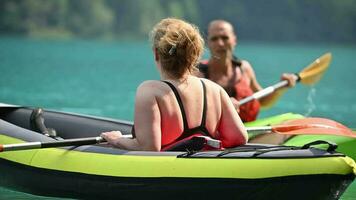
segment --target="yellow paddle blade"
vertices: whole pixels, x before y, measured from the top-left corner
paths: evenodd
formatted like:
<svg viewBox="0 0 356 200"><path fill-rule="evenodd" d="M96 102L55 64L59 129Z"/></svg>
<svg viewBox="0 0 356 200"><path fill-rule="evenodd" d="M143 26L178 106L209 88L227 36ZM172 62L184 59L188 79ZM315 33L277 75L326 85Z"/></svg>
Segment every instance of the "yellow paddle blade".
<svg viewBox="0 0 356 200"><path fill-rule="evenodd" d="M323 55L317 59L312 63L304 69L299 73L300 79L300 81L304 84L308 85L312 85L318 82L321 78L321 77L328 67L332 59L332 55L330 52Z"/></svg>

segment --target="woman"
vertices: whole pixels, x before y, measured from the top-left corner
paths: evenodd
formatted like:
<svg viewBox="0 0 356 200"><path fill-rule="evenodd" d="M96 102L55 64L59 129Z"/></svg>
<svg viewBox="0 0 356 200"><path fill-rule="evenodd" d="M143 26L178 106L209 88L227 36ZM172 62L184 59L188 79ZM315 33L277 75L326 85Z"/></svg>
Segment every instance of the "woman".
<svg viewBox="0 0 356 200"><path fill-rule="evenodd" d="M138 88L136 97L134 118L135 138L131 139L121 137L121 132L115 131L102 133L101 136L110 144L119 148L131 150L160 151L165 149L169 146L182 140L197 135L208 135L215 139L222 140L222 147L231 147L247 143L247 133L227 94L222 87L209 80L196 78L193 74L203 52L204 42L197 28L191 24L181 20L172 18L167 18L159 22L152 30L151 35L153 46L154 59L162 81L158 81L152 80L143 82Z"/></svg>

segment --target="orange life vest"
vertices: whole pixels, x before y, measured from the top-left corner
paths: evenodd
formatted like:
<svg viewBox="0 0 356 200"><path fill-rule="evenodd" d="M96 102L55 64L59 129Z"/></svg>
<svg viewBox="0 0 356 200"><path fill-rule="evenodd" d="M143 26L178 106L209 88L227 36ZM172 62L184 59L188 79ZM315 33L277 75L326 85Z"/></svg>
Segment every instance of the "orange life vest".
<svg viewBox="0 0 356 200"><path fill-rule="evenodd" d="M232 77L230 82L228 86L224 88L230 97L233 97L239 100L252 95L253 93L248 79L241 68L241 62L237 59L232 61L235 70L234 71L234 76ZM240 107L239 115L242 121L245 122L256 120L257 117L260 109L260 105L259 101L255 100L253 100L241 106ZM208 62L209 61L205 60L199 64L199 70L204 76L204 77L209 79L208 70ZM237 66L240 69L241 73L240 72L240 77L236 83L235 79L236 81L236 70Z"/></svg>
<svg viewBox="0 0 356 200"><path fill-rule="evenodd" d="M240 111L239 110L239 115L241 119L243 122L247 122L256 120L257 117L260 109L260 105L259 101L255 99L239 107ZM242 75L239 81L234 86L237 95L234 97L238 100L240 100L252 95L253 95L253 92L249 85L247 78L243 75Z"/></svg>

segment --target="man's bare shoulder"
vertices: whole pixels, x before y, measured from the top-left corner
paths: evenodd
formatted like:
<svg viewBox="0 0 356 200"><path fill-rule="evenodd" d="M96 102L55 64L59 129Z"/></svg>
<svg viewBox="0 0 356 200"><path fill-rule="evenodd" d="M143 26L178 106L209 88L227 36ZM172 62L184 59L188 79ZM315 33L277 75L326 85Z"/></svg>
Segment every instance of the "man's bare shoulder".
<svg viewBox="0 0 356 200"><path fill-rule="evenodd" d="M241 63L241 68L244 73L247 74L250 79L254 80L255 78L255 72L251 64L246 60L242 60Z"/></svg>
<svg viewBox="0 0 356 200"><path fill-rule="evenodd" d="M244 71L251 71L252 70L253 72L253 68L251 64L246 60L242 60L241 62L241 66Z"/></svg>

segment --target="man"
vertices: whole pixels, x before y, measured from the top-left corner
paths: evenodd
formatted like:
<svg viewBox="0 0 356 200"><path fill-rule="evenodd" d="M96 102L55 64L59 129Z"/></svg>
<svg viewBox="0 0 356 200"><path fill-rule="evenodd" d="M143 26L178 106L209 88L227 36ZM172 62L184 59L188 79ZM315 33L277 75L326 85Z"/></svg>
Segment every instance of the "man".
<svg viewBox="0 0 356 200"><path fill-rule="evenodd" d="M199 76L202 77L207 78L217 83L225 89L229 95L233 103L241 118L245 122L252 121L256 119L260 109L260 105L265 106L271 105L282 93L284 89L274 92L274 93L259 100L254 100L239 107L239 100L252 95L254 93L263 89L257 81L254 70L248 61L238 59L233 55L234 49L237 44L237 39L233 27L229 22L222 20L214 20L209 24L208 31L207 44L211 53L211 58L207 61L202 61L199 66ZM288 87L293 87L295 84L298 77L293 74L283 74L281 79L289 81Z"/></svg>

